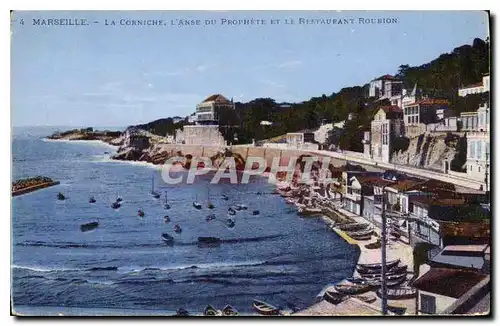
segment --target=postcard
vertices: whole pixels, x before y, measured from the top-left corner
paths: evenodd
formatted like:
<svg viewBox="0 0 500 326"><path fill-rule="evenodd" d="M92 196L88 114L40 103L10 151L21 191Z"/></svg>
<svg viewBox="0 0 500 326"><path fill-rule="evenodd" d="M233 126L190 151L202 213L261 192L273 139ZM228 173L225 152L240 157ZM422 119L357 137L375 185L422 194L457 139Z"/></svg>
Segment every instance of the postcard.
<svg viewBox="0 0 500 326"><path fill-rule="evenodd" d="M490 315L490 269L491 220L490 199L490 19L488 11L12 11L11 16L12 207L11 222L11 314L17 316L286 316L357 316Z"/></svg>

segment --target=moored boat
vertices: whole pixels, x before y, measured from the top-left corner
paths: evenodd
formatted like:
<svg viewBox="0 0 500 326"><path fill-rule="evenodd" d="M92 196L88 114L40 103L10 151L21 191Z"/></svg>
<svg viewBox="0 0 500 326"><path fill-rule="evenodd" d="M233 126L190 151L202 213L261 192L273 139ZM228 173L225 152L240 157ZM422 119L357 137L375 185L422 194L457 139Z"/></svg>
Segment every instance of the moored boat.
<svg viewBox="0 0 500 326"><path fill-rule="evenodd" d="M228 210L228 214L231 215L235 215L236 213L236 211L232 208L230 207Z"/></svg>
<svg viewBox="0 0 500 326"><path fill-rule="evenodd" d="M398 288L388 288L386 292L386 297L389 299L408 299L416 297L417 291L415 288L407 287L400 287ZM380 288L377 292L377 296L381 297L381 290Z"/></svg>
<svg viewBox="0 0 500 326"><path fill-rule="evenodd" d="M356 265L364 269L371 269L378 270L382 268L382 263L366 263L364 264L360 263ZM399 264L400 263L400 259L397 259L392 261L386 262L386 267L389 269Z"/></svg>
<svg viewBox="0 0 500 326"><path fill-rule="evenodd" d="M373 229L367 229L369 230L364 230L352 232L346 232L347 234L348 235L353 238L356 237L361 237L371 235L373 233Z"/></svg>
<svg viewBox="0 0 500 326"><path fill-rule="evenodd" d="M138 214L139 217L144 217L145 214L143 210L141 209L139 209L137 214Z"/></svg>
<svg viewBox="0 0 500 326"><path fill-rule="evenodd" d="M165 242L169 244L172 244L174 240L174 238L170 235L167 233L163 233L161 237L161 239Z"/></svg>
<svg viewBox="0 0 500 326"><path fill-rule="evenodd" d="M252 215L259 215L260 214L259 210L253 210Z"/></svg>
<svg viewBox="0 0 500 326"><path fill-rule="evenodd" d="M341 293L346 294L352 295L367 292L371 289L371 285L365 284L337 284L334 286L337 291Z"/></svg>
<svg viewBox="0 0 500 326"><path fill-rule="evenodd" d="M328 302L332 304L336 305L343 301L346 297L346 295L342 293L335 291L326 291L323 296L323 299Z"/></svg>
<svg viewBox="0 0 500 326"><path fill-rule="evenodd" d="M168 194L169 193L165 192L165 202L163 206L165 210L166 208L167 210L171 208L170 204L168 202Z"/></svg>
<svg viewBox="0 0 500 326"><path fill-rule="evenodd" d="M235 225L235 221L233 219L229 218L228 218L226 222L226 223L229 228L233 228Z"/></svg>
<svg viewBox="0 0 500 326"><path fill-rule="evenodd" d="M254 310L263 315L278 315L280 314L280 310L276 307L272 305L260 300L254 299L252 305Z"/></svg>
<svg viewBox="0 0 500 326"><path fill-rule="evenodd" d="M372 236L371 234L367 234L369 235L364 235L350 236L352 239L362 241L370 240Z"/></svg>
<svg viewBox="0 0 500 326"><path fill-rule="evenodd" d="M121 204L119 202L116 202L112 203L111 207L114 209L117 209L121 207Z"/></svg>
<svg viewBox="0 0 500 326"><path fill-rule="evenodd" d="M365 295L360 295L352 296L355 298L364 302L369 303L374 303L372 302L376 301L376 296L372 294L367 294Z"/></svg>
<svg viewBox="0 0 500 326"><path fill-rule="evenodd" d="M66 198L64 194L60 192L57 194L57 199L60 200L65 200Z"/></svg>
<svg viewBox="0 0 500 326"><path fill-rule="evenodd" d="M193 207L197 209L201 209L202 207L202 206L199 202L195 201L194 203L193 201Z"/></svg>
<svg viewBox="0 0 500 326"><path fill-rule="evenodd" d="M381 270L372 270L360 269L358 266L356 269L361 276L365 278L380 278L381 276ZM393 268L387 270L386 276L395 275L400 275L407 272L407 265L401 265L403 266L399 266L391 267Z"/></svg>
<svg viewBox="0 0 500 326"><path fill-rule="evenodd" d="M165 223L169 223L171 220L169 216L167 215L164 216L164 221Z"/></svg>
<svg viewBox="0 0 500 326"><path fill-rule="evenodd" d="M93 230L97 228L99 224L97 223L99 222L91 222L89 223L83 224L80 226L80 230L83 232L87 232Z"/></svg>
<svg viewBox="0 0 500 326"><path fill-rule="evenodd" d="M186 310L182 308L180 308L180 310L179 308L174 316L189 316L189 312Z"/></svg>
<svg viewBox="0 0 500 326"><path fill-rule="evenodd" d="M339 229L343 231L356 231L365 229L370 225L367 223L359 223L355 222L357 223L338 224L337 227Z"/></svg>
<svg viewBox="0 0 500 326"><path fill-rule="evenodd" d="M174 232L177 233L181 233L182 231L182 229L177 223L174 227Z"/></svg>
<svg viewBox="0 0 500 326"><path fill-rule="evenodd" d="M235 208L237 211L246 210L249 208L246 205L242 204L237 204L236 206L235 204Z"/></svg>
<svg viewBox="0 0 500 326"><path fill-rule="evenodd" d="M121 202L124 200L120 197L117 197L116 202L120 203Z"/></svg>
<svg viewBox="0 0 500 326"><path fill-rule="evenodd" d="M206 216L206 221L210 221L216 219L216 218L215 214L210 214Z"/></svg>
<svg viewBox="0 0 500 326"><path fill-rule="evenodd" d="M89 203L95 203L96 201L96 200L92 195L89 199Z"/></svg>
<svg viewBox="0 0 500 326"><path fill-rule="evenodd" d="M216 316L220 315L220 312L211 305L207 305L204 311L204 316Z"/></svg>
<svg viewBox="0 0 500 326"><path fill-rule="evenodd" d="M222 310L222 315L225 316L237 316L239 313L234 307L228 304Z"/></svg>
<svg viewBox="0 0 500 326"><path fill-rule="evenodd" d="M230 199L229 198L227 195L223 194L221 194L221 199L226 201Z"/></svg>

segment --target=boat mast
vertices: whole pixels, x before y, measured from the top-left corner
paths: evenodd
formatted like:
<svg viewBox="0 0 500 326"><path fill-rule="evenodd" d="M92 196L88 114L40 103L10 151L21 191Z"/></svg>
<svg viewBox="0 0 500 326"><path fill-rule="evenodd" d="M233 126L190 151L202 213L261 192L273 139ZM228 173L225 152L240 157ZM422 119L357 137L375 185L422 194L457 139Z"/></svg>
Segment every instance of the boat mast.
<svg viewBox="0 0 500 326"><path fill-rule="evenodd" d="M381 271L381 307L383 315L387 315L387 291L386 274L387 270L386 261L386 219L385 204L386 206L385 199L385 185L382 188L382 219L381 242L381 264L382 262Z"/></svg>

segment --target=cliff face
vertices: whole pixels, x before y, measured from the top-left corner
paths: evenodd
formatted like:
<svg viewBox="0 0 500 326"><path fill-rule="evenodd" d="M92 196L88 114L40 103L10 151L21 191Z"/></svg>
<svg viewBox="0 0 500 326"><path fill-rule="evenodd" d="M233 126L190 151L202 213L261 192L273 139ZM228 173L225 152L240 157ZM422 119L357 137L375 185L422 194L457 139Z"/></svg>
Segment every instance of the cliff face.
<svg viewBox="0 0 500 326"><path fill-rule="evenodd" d="M391 163L402 164L428 169L442 171L443 167L443 162L447 159L450 163L459 153L458 142L459 144L460 135L454 134L434 134L427 133L419 135L418 137L410 138L408 148L394 153L391 159Z"/></svg>

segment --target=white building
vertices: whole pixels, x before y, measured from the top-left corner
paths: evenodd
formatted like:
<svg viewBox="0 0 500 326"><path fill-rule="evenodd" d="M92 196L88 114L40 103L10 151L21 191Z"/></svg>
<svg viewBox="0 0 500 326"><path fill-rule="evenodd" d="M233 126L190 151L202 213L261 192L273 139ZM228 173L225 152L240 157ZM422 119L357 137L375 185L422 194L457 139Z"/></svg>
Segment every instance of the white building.
<svg viewBox="0 0 500 326"><path fill-rule="evenodd" d="M384 106L379 109L375 115L371 123L370 137L366 136L363 140L364 148L364 156L368 156L366 151L370 150L370 155L371 159L378 160L384 162L389 162L394 139L404 134L403 117L403 113L402 109L396 106Z"/></svg>
<svg viewBox="0 0 500 326"><path fill-rule="evenodd" d="M371 81L369 89L369 97L382 98L380 97L390 98L394 96L400 95L402 92L403 85L402 81L393 76L389 75L385 75Z"/></svg>
<svg viewBox="0 0 500 326"><path fill-rule="evenodd" d="M224 110L234 110L235 107L233 101L229 101L227 98L220 94L215 94L208 97L203 101L197 105L196 110L196 123L200 125L218 125L219 117L219 113Z"/></svg>
<svg viewBox="0 0 500 326"><path fill-rule="evenodd" d="M471 94L478 94L488 92L490 91L490 76L488 75L484 75L482 81L476 84L468 85L463 87L458 90L458 95L463 97L468 95Z"/></svg>
<svg viewBox="0 0 500 326"><path fill-rule="evenodd" d="M490 180L490 160L491 156L490 147L490 137L489 128L490 117L489 106L483 104L477 111L477 124L473 130L468 132L466 136L467 140L467 154L466 169L467 176L475 180L487 182L487 190L489 190Z"/></svg>

